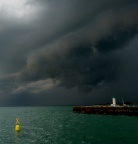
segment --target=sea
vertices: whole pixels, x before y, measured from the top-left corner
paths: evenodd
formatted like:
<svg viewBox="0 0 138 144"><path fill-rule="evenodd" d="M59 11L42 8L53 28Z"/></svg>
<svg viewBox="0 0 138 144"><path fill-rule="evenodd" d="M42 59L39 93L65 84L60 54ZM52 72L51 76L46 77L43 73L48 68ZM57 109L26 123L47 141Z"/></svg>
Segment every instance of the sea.
<svg viewBox="0 0 138 144"><path fill-rule="evenodd" d="M120 115L122 116L102 115L86 114L72 113L73 106L48 106L46 107L0 107L0 144L138 144L138 117L134 116L126 116ZM19 118L20 125L21 129L20 132L15 132L15 128L16 118Z"/></svg>

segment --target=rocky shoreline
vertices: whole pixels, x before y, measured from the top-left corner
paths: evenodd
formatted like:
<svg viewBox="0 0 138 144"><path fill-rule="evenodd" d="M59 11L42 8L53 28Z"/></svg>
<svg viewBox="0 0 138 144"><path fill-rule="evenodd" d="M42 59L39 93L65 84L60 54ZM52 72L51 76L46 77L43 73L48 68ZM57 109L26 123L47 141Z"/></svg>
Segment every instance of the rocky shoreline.
<svg viewBox="0 0 138 144"><path fill-rule="evenodd" d="M131 107L127 106L128 107L122 106L118 106L114 107L110 106L104 106L98 105L100 106L74 106L73 108L73 112L79 113L90 114L100 114L115 115L123 115L134 116L138 116L138 107L134 106L135 107Z"/></svg>

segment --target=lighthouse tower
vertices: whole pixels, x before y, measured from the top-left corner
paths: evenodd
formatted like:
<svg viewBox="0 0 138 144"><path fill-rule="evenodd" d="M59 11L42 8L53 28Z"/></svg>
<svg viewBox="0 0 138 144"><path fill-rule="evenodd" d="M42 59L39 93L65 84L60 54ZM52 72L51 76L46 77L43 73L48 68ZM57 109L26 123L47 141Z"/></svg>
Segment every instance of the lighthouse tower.
<svg viewBox="0 0 138 144"><path fill-rule="evenodd" d="M111 106L114 107L116 106L116 98L114 97L112 98L112 102Z"/></svg>

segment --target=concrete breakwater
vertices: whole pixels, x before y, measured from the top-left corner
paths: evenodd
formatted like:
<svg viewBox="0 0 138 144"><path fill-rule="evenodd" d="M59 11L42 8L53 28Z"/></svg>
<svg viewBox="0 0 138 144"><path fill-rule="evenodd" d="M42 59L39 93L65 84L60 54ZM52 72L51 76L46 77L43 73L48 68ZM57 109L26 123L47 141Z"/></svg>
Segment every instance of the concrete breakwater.
<svg viewBox="0 0 138 144"><path fill-rule="evenodd" d="M130 107L118 106L114 107L110 106L74 106L73 108L73 112L79 113L90 114L100 114L115 115L125 115L134 116L138 116L138 107Z"/></svg>

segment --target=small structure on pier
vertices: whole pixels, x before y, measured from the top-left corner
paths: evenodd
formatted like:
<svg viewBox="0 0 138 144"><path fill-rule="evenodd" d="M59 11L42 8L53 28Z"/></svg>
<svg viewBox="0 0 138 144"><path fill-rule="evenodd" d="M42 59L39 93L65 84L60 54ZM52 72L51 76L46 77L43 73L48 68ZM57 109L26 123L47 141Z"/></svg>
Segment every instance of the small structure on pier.
<svg viewBox="0 0 138 144"><path fill-rule="evenodd" d="M116 107L116 98L114 96L112 99L112 104L111 105L112 107Z"/></svg>

